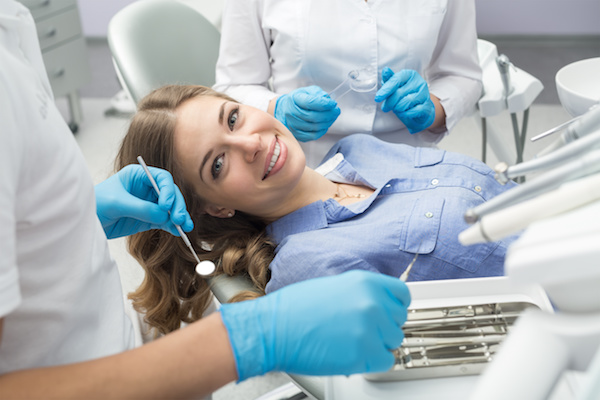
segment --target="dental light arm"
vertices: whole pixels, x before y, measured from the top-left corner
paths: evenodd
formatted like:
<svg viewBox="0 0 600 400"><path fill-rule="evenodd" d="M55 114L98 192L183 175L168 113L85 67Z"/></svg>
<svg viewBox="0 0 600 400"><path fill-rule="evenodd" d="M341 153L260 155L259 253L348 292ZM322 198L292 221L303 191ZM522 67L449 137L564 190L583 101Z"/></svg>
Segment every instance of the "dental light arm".
<svg viewBox="0 0 600 400"><path fill-rule="evenodd" d="M596 172L600 171L600 150L595 150L586 154L582 157L549 171L533 180L509 190L474 208L467 210L464 217L466 222L472 224L476 222L481 218L486 215L541 194L545 192L556 188L565 182L589 175Z"/></svg>

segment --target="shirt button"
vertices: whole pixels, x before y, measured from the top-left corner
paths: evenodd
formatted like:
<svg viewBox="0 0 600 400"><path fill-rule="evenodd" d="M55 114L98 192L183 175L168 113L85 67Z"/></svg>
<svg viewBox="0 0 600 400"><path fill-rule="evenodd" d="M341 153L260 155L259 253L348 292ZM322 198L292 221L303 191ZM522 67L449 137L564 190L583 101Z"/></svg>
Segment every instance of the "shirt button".
<svg viewBox="0 0 600 400"><path fill-rule="evenodd" d="M439 184L439 180L437 179L433 179L431 182L432 185L437 185Z"/></svg>
<svg viewBox="0 0 600 400"><path fill-rule="evenodd" d="M433 213L431 212L426 212L425 215L426 218L431 218L433 217Z"/></svg>
<svg viewBox="0 0 600 400"><path fill-rule="evenodd" d="M386 184L385 186L386 188L390 188L391 186L391 184Z"/></svg>
<svg viewBox="0 0 600 400"><path fill-rule="evenodd" d="M482 190L482 188L478 185L474 187L474 190L477 192L481 192Z"/></svg>

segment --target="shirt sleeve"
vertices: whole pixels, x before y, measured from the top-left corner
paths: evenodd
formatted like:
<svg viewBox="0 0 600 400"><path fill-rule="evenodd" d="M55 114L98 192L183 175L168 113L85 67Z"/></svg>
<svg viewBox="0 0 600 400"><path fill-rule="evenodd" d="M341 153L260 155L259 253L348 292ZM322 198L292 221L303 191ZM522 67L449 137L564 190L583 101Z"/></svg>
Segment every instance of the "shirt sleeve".
<svg viewBox="0 0 600 400"><path fill-rule="evenodd" d="M482 93L482 73L478 58L475 5L474 0L463 0L459 1L448 1L447 12L439 34L438 41L430 64L425 73L429 82L431 92L440 99L446 115L446 125L447 131L451 131L459 120L475 111L475 106Z"/></svg>
<svg viewBox="0 0 600 400"><path fill-rule="evenodd" d="M18 185L19 170L18 169L20 156L22 149L17 123L12 112L12 104L7 93L11 93L9 77L0 68L0 182L2 182L2 188L0 192L0 318L4 317L15 309L21 303L21 296L19 284L19 277L16 259L16 196ZM0 59L8 59L9 54L5 54L0 36Z"/></svg>
<svg viewBox="0 0 600 400"><path fill-rule="evenodd" d="M219 56L216 67L216 82L213 88L228 95L241 102L266 111L270 100L277 95L269 89L268 81L271 77L270 56L270 48L271 38L269 30L262 28L262 18L263 0L226 0L224 5Z"/></svg>

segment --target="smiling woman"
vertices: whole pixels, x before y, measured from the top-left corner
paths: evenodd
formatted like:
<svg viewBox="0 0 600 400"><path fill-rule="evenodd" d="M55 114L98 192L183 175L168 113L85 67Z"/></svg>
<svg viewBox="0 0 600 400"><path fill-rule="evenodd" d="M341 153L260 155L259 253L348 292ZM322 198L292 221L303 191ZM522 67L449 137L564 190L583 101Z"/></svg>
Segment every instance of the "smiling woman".
<svg viewBox="0 0 600 400"><path fill-rule="evenodd" d="M249 275L257 291L240 295L237 300L255 297L298 281L357 269L368 270L399 277L415 256L419 255L407 280L451 279L502 275L506 248L516 237L499 242L462 247L457 234L468 227L462 218L465 211L514 186L498 184L485 164L464 155L433 149L386 143L368 135L353 135L343 139L331 149L324 163L316 170L306 167L304 154L297 141L286 127L271 115L201 86L166 86L151 93L140 102L117 158L117 169L134 162L140 154L149 165L169 170L183 194L195 227L188 235L202 260L211 260L218 266L214 274ZM181 321L190 322L200 318L210 300L210 291L205 281L193 273L196 262L180 239L160 230L151 230L134 235L129 242L130 250L146 271L145 281L131 296L135 306L161 334L179 328Z"/></svg>

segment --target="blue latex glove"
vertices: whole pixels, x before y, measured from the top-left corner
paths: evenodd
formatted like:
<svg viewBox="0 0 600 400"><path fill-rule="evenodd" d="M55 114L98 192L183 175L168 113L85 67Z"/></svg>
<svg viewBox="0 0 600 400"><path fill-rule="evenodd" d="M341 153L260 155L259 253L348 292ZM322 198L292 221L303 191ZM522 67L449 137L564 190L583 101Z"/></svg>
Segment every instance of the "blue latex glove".
<svg viewBox="0 0 600 400"><path fill-rule="evenodd" d="M159 168L149 167L150 172L155 180L160 191L160 198L156 193L149 179L140 165L133 164L125 167L116 174L95 186L97 213L106 234L109 239L125 236L152 229L162 229L174 235L179 236L174 224L180 225L184 231L188 232L193 229L193 223L186 209L184 198L179 189L174 183L170 173Z"/></svg>
<svg viewBox="0 0 600 400"><path fill-rule="evenodd" d="M310 86L308 87L300 88L278 98L276 104L274 112L274 116L288 128L299 141L304 142L315 140L324 135L340 114L340 110L335 101L329 97L329 95L317 86Z"/></svg>
<svg viewBox="0 0 600 400"><path fill-rule="evenodd" d="M401 327L406 320L410 296L407 286L397 278L365 271L351 271L339 275L309 280L294 284L255 300L223 305L221 309L222 320L228 332L235 358L239 380L273 371L311 375L330 375L385 371L393 367L394 357L390 351L399 347L404 337Z"/></svg>
<svg viewBox="0 0 600 400"><path fill-rule="evenodd" d="M382 70L382 86L377 92L375 98L376 102L383 102L382 111L387 112L392 110L397 117L406 125L410 133L413 134L426 129L434 122L435 116L435 107L431 99L427 83L415 70L401 70L395 74L388 66Z"/></svg>

